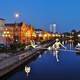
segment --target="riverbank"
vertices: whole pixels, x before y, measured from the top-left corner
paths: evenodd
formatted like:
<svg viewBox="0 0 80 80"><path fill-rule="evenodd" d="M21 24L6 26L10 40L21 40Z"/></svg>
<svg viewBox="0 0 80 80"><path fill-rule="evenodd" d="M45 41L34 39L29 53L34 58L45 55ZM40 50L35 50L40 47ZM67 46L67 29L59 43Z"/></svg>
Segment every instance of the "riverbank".
<svg viewBox="0 0 80 80"><path fill-rule="evenodd" d="M53 40L49 40L45 42L46 43L41 44L38 46L39 48L29 50L22 52L15 54L17 55L11 56L9 57L0 62L0 77L1 77L11 71L18 67L25 62L32 58L38 54L40 54L44 49L45 48L46 48L51 45L53 45L51 44L55 42ZM42 50L42 48L43 48L43 49Z"/></svg>

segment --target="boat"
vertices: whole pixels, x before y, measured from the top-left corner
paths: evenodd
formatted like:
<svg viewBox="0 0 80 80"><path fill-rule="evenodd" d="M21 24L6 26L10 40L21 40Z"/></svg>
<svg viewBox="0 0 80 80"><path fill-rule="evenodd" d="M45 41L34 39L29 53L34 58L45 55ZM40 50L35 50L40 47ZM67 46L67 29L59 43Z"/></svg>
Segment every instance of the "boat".
<svg viewBox="0 0 80 80"><path fill-rule="evenodd" d="M76 52L76 53L80 53L80 43L78 43L75 48Z"/></svg>

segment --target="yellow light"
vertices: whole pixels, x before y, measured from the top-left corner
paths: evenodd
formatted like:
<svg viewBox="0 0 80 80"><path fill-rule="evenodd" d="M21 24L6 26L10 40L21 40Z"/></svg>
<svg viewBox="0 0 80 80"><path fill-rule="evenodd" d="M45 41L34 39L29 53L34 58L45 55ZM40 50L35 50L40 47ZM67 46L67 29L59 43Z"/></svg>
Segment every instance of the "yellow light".
<svg viewBox="0 0 80 80"><path fill-rule="evenodd" d="M7 35L6 33L5 37L9 36Z"/></svg>
<svg viewBox="0 0 80 80"><path fill-rule="evenodd" d="M5 34L6 32L7 31L2 32Z"/></svg>
<svg viewBox="0 0 80 80"><path fill-rule="evenodd" d="M61 35L57 35L60 37L61 37Z"/></svg>
<svg viewBox="0 0 80 80"><path fill-rule="evenodd" d="M39 34L39 37L42 37L42 34Z"/></svg>
<svg viewBox="0 0 80 80"><path fill-rule="evenodd" d="M49 37L52 35L48 34Z"/></svg>
<svg viewBox="0 0 80 80"><path fill-rule="evenodd" d="M4 37L6 35L3 34L2 36Z"/></svg>
<svg viewBox="0 0 80 80"><path fill-rule="evenodd" d="M8 35L9 37L11 36L9 35Z"/></svg>
<svg viewBox="0 0 80 80"><path fill-rule="evenodd" d="M44 37L47 37L47 34L45 34Z"/></svg>
<svg viewBox="0 0 80 80"><path fill-rule="evenodd" d="M31 32L27 32L26 31L25 36L29 36L27 37L31 36L30 33Z"/></svg>
<svg viewBox="0 0 80 80"><path fill-rule="evenodd" d="M36 35L31 35L34 37L36 37Z"/></svg>
<svg viewBox="0 0 80 80"><path fill-rule="evenodd" d="M36 34L34 33L33 32L32 36L36 37Z"/></svg>
<svg viewBox="0 0 80 80"><path fill-rule="evenodd" d="M6 30L8 30L7 27Z"/></svg>
<svg viewBox="0 0 80 80"><path fill-rule="evenodd" d="M52 34L53 37L55 37L55 34Z"/></svg>
<svg viewBox="0 0 80 80"><path fill-rule="evenodd" d="M58 37L58 34L56 34L56 37Z"/></svg>
<svg viewBox="0 0 80 80"><path fill-rule="evenodd" d="M9 31L7 31L7 34L9 34Z"/></svg>

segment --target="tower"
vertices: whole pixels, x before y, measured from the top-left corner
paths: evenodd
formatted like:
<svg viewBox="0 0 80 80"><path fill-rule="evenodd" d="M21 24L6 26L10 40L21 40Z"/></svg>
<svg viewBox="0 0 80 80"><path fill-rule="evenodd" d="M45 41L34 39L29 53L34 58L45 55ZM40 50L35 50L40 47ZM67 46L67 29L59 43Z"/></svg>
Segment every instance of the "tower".
<svg viewBox="0 0 80 80"><path fill-rule="evenodd" d="M53 28L51 23L50 26L50 32L53 32Z"/></svg>
<svg viewBox="0 0 80 80"><path fill-rule="evenodd" d="M56 33L56 24L53 24L53 33Z"/></svg>

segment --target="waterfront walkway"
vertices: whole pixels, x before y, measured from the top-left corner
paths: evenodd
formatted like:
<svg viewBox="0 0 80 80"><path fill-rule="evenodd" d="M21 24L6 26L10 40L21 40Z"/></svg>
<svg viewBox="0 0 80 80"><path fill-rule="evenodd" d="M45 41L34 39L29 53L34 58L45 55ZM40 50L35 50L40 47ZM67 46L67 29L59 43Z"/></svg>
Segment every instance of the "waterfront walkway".
<svg viewBox="0 0 80 80"><path fill-rule="evenodd" d="M22 52L19 52L13 55L4 54L6 55L6 58L3 58L0 62L0 77L6 74L14 69L18 67L25 62L32 58L38 54L40 54L43 50L45 48L49 47L51 45L53 45L51 44L55 41L51 40L46 41L45 43L38 45L38 47L34 49L26 50ZM43 49L42 50L42 48L43 48Z"/></svg>

